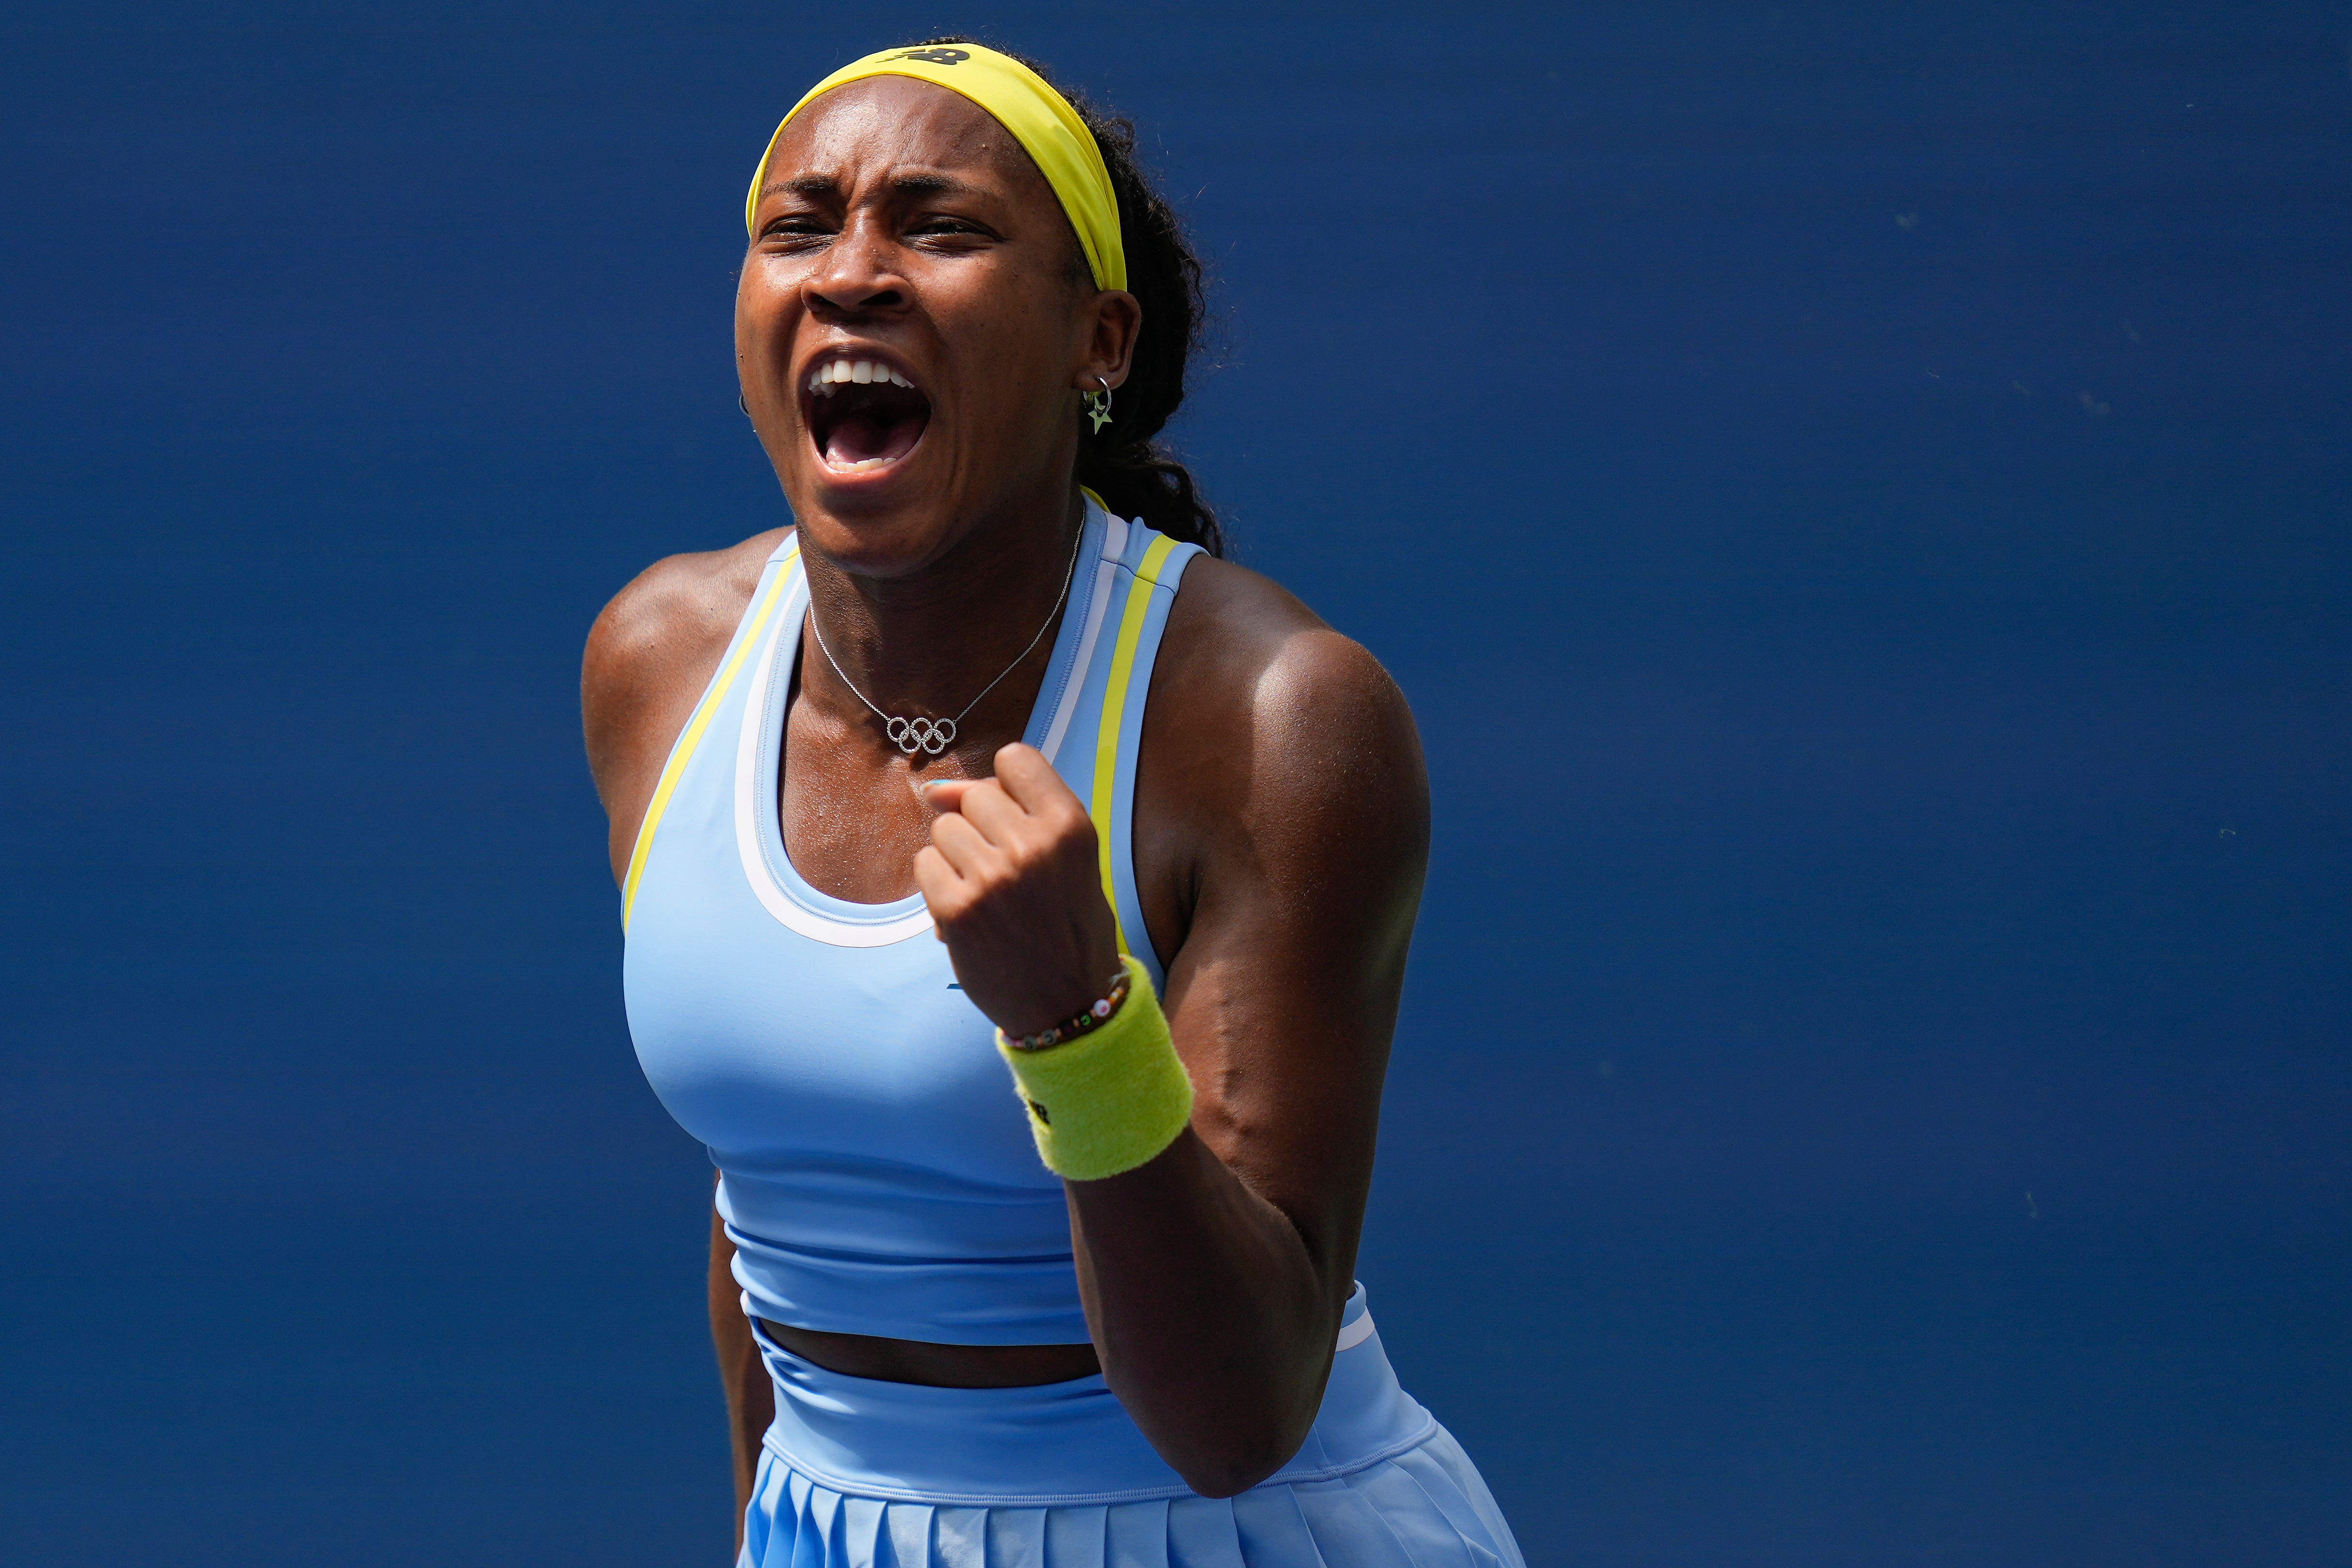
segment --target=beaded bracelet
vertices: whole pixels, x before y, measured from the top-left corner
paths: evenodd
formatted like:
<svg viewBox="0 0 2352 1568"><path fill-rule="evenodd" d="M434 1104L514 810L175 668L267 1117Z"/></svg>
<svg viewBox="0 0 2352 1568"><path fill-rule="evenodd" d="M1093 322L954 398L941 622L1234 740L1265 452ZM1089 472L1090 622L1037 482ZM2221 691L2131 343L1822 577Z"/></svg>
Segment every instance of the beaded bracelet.
<svg viewBox="0 0 2352 1568"><path fill-rule="evenodd" d="M1132 980L1124 964L1118 975L1111 980L1107 996L1094 1002L1088 1009L1054 1027L1038 1033L1018 1037L1003 1036L1005 1045L1020 1051L1040 1051L1074 1039L1092 1030L1111 1018L1127 998Z"/></svg>
<svg viewBox="0 0 2352 1568"><path fill-rule="evenodd" d="M1054 1049L1015 1050L999 1031L996 1041L1026 1113L1034 1143L1045 1167L1070 1182L1102 1180L1139 1166L1158 1156L1183 1134L1190 1122L1194 1096L1189 1075L1174 1047L1171 1030L1148 973L1130 955L1122 965L1129 977L1123 1005L1097 1021L1089 1009L1087 1032Z"/></svg>

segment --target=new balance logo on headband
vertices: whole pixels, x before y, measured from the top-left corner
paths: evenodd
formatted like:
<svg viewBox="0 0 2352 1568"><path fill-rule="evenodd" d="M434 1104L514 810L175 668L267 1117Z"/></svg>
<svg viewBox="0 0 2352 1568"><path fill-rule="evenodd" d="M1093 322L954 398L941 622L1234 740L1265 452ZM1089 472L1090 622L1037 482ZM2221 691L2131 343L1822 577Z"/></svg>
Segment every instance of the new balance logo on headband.
<svg viewBox="0 0 2352 1568"><path fill-rule="evenodd" d="M1012 133L1051 185L1076 231L1097 289L1119 290L1127 288L1125 253L1118 203L1102 154L1088 126L1066 98L1030 68L1013 57L978 45L958 47L938 44L879 52L856 60L824 78L794 105L768 143L746 193L744 213L747 238L757 238L754 224L771 159L786 125L811 102L848 83L884 74L931 81L978 104Z"/></svg>

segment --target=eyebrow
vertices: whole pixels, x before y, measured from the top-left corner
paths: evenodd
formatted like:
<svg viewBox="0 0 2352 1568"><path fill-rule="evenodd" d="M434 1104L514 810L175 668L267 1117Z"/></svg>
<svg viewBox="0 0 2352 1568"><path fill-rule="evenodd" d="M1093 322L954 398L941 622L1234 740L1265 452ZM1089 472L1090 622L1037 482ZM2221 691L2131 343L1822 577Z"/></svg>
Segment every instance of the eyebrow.
<svg viewBox="0 0 2352 1568"><path fill-rule="evenodd" d="M902 195L961 194L986 194L982 188L940 173L908 173L893 177L890 183L894 192ZM806 174L764 185L761 199L782 192L814 198L840 195L840 182L834 174Z"/></svg>

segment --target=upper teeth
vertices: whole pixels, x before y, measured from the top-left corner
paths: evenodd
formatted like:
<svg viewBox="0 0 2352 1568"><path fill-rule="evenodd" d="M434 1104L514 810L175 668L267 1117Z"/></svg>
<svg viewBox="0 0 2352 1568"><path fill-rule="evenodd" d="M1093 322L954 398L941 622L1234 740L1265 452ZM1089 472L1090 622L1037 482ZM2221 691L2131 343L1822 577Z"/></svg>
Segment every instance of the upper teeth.
<svg viewBox="0 0 2352 1568"><path fill-rule="evenodd" d="M912 384L894 369L884 363L860 360L835 359L821 365L812 373L808 384L811 392L828 396L835 384L846 382L859 384L884 382L912 390Z"/></svg>

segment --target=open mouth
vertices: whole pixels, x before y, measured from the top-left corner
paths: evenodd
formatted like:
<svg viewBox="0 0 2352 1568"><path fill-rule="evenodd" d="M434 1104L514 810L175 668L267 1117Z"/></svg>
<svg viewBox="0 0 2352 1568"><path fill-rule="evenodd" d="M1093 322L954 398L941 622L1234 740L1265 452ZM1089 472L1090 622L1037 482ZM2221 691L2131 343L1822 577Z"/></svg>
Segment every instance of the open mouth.
<svg viewBox="0 0 2352 1568"><path fill-rule="evenodd" d="M931 413L930 400L898 370L882 361L844 354L825 358L814 368L804 386L807 428L826 467L843 474L875 472L900 461L919 443Z"/></svg>

